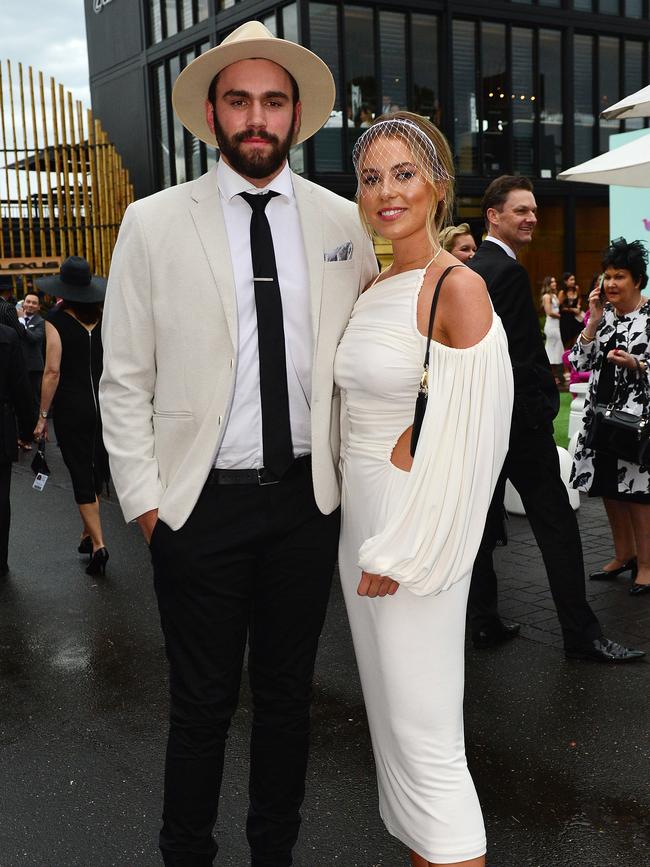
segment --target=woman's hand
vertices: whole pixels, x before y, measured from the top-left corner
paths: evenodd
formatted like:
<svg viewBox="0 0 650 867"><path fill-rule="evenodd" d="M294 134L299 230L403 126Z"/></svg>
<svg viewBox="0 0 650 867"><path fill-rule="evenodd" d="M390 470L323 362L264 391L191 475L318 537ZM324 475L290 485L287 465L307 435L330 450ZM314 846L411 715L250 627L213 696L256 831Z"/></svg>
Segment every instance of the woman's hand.
<svg viewBox="0 0 650 867"><path fill-rule="evenodd" d="M45 418L39 418L39 419L33 433L34 439L38 441L43 438L49 443L48 426L48 420Z"/></svg>
<svg viewBox="0 0 650 867"><path fill-rule="evenodd" d="M622 350L614 349L609 352L607 356L608 361L615 364L620 367L631 369L636 369L637 365L634 356Z"/></svg>
<svg viewBox="0 0 650 867"><path fill-rule="evenodd" d="M589 313L590 311L589 327L593 324L594 326L598 324L602 318L604 308L601 297L601 291L599 286L598 286L592 290L589 296Z"/></svg>
<svg viewBox="0 0 650 867"><path fill-rule="evenodd" d="M388 577L373 574L363 571L361 579L356 593L361 596L367 596L373 598L377 596L383 597L387 595L394 595L399 588L399 583Z"/></svg>

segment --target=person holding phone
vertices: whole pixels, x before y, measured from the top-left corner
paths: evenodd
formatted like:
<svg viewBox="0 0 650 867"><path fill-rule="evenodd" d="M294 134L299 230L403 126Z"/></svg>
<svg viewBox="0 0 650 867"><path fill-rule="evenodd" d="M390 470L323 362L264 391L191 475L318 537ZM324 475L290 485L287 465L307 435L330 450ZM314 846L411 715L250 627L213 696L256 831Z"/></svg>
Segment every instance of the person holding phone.
<svg viewBox="0 0 650 867"><path fill-rule="evenodd" d="M590 574L590 580L611 580L629 571L635 579L629 591L634 596L650 594L650 477L646 468L587 446L595 419L594 407L598 404L614 402L617 408L638 416L648 411L650 400L648 373L650 334L650 301L641 294L648 282L648 252L640 241L627 242L623 237L611 242L603 261L604 279L589 294L589 321L572 350L570 360L576 369L591 371L590 389L586 399L583 428L578 439L571 476L573 488L603 498L614 540L614 557L600 569Z"/></svg>

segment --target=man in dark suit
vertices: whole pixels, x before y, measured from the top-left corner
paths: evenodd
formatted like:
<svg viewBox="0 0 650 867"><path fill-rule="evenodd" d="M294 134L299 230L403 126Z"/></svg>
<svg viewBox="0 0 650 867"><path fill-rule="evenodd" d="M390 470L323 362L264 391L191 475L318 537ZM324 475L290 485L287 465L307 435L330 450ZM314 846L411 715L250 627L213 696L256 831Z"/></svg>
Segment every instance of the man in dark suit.
<svg viewBox="0 0 650 867"><path fill-rule="evenodd" d="M19 338L9 326L0 325L0 578L8 574L8 544L10 521L10 499L11 465L18 457L17 422L21 444L25 444L31 440L36 417L33 406L25 362L21 351Z"/></svg>
<svg viewBox="0 0 650 867"><path fill-rule="evenodd" d="M480 649L496 646L516 636L520 625L504 623L499 617L497 601L497 579L493 565L493 552L502 531L503 500L506 478L510 480L520 495L544 561L553 598L561 625L567 657L610 662L632 661L645 655L642 651L631 650L604 637L599 623L586 600L582 548L577 521L560 475L559 462L553 436L553 420L559 408L559 396L545 351L527 272L516 260L516 253L531 241L537 221L537 209L531 182L525 177L501 176L490 184L483 197L482 208L488 235L468 265L484 278L496 312L500 316L507 335L513 368L515 393L509 452L488 515L483 539L474 565L469 601L469 613L474 646Z"/></svg>
<svg viewBox="0 0 650 867"><path fill-rule="evenodd" d="M45 335L45 323L40 314L40 299L35 293L28 293L23 300L24 333L21 345L27 368L36 411L38 412L40 405L40 391L44 365L43 350Z"/></svg>

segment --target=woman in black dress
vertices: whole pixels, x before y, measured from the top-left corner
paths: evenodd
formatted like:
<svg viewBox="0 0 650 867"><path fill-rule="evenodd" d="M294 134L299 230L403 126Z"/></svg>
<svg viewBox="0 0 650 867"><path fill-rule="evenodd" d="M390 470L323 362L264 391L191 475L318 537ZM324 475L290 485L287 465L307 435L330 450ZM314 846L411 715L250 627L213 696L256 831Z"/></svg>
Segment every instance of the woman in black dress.
<svg viewBox="0 0 650 867"><path fill-rule="evenodd" d="M106 283L103 278L93 277L88 262L73 255L62 264L59 275L36 281L38 288L63 300L50 314L46 323L46 358L42 386L39 419L34 433L35 439L48 438L48 413L52 407L58 445L71 477L75 498L83 524L79 552L92 555L85 572L89 574L104 574L109 555L103 540L98 495L109 478L108 459L103 443L101 418L98 397L98 387L103 365L103 355L100 323Z"/></svg>
<svg viewBox="0 0 650 867"><path fill-rule="evenodd" d="M577 337L583 328L584 313L576 281L575 274L566 271L563 275L563 289L558 293L560 316L560 333L565 350L571 349Z"/></svg>

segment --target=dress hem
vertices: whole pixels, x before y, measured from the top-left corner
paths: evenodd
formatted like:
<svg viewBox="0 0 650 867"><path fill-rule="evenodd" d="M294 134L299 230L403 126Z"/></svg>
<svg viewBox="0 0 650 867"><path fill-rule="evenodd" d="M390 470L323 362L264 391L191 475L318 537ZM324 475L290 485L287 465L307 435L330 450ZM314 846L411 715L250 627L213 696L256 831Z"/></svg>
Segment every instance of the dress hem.
<svg viewBox="0 0 650 867"><path fill-rule="evenodd" d="M425 848L419 842L402 832L398 832L382 815L382 820L388 832L407 846L414 852L429 862L441 864L453 864L478 858L486 854L487 849L485 836L481 843L476 848L460 850L456 853L451 854L449 853L441 854Z"/></svg>

